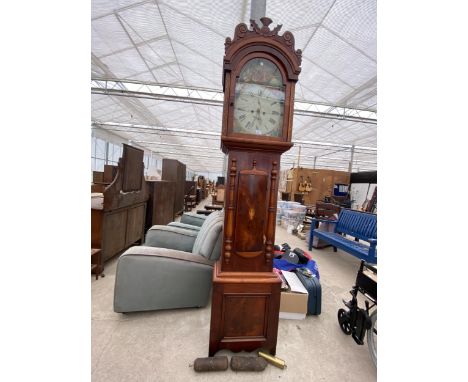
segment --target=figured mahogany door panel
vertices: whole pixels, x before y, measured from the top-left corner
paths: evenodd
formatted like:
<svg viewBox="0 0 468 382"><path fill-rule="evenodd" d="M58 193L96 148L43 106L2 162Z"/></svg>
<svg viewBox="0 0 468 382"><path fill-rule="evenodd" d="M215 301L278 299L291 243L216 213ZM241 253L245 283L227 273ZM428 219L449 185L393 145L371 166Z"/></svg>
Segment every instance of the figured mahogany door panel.
<svg viewBox="0 0 468 382"><path fill-rule="evenodd" d="M267 333L267 322L269 302L269 296L265 294L260 295L224 294L223 323L223 339L253 337L265 340Z"/></svg>
<svg viewBox="0 0 468 382"><path fill-rule="evenodd" d="M235 234L234 236L236 253L241 256L247 258L255 257L263 253L264 245L264 241L267 201L268 174L262 171L240 171L238 187L237 208L235 220Z"/></svg>

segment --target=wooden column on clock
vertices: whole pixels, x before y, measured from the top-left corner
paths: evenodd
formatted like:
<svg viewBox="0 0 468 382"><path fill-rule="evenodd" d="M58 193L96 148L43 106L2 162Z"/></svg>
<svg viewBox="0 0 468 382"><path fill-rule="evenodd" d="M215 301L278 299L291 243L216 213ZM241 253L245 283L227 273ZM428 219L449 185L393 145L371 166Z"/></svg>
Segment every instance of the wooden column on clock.
<svg viewBox="0 0 468 382"><path fill-rule="evenodd" d="M223 87L224 91L224 102L221 147L224 153L228 154L228 167L226 177L225 214L222 253L214 268L209 353L210 357L221 349L252 351L261 348L274 355L276 351L280 298L280 281L273 271L273 257L276 222L276 210L281 154L292 146L291 139L295 84L300 73L301 51L294 49L294 38L290 31L278 36L281 24L270 31L269 25L272 21L264 16L261 28L251 19L251 30L244 24L237 25L233 39L227 38L225 44Z"/></svg>

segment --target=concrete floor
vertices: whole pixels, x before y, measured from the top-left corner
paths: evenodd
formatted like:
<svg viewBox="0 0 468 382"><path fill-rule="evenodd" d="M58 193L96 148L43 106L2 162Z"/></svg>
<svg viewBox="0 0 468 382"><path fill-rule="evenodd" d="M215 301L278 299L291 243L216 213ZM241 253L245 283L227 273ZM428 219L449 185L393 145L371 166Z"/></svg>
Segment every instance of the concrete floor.
<svg viewBox="0 0 468 382"><path fill-rule="evenodd" d="M113 308L113 293L117 258L105 264L105 277L97 280L92 277L92 382L147 381L226 381L309 381L376 381L376 369L372 362L366 345L358 346L351 337L343 334L337 323L337 310L343 306L342 299L350 299L349 291L354 283L360 260L339 250L335 254L331 247L320 250L313 250L313 255L319 267L322 289L322 314L318 316L308 316L303 320L280 320L278 333L277 356L286 361L287 368L283 370L270 365L262 372L234 372L229 369L223 372L197 373L193 370L193 362L197 357L207 357L210 325L210 307L124 314L114 313ZM293 248L297 247L307 250L305 241L287 233L285 229L276 227L276 244L287 242ZM218 355L232 355L236 353L222 350Z"/></svg>

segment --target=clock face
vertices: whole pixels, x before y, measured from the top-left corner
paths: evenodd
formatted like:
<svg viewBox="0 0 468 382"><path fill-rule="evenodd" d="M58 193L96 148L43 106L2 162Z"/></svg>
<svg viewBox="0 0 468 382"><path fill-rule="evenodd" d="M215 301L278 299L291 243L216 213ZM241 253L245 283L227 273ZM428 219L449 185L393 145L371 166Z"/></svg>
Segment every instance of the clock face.
<svg viewBox="0 0 468 382"><path fill-rule="evenodd" d="M242 69L236 83L234 109L234 117L233 132L264 136L277 137L281 136L283 125L284 103L284 88L281 73L274 63L268 60L261 58L256 58L247 62Z"/></svg>

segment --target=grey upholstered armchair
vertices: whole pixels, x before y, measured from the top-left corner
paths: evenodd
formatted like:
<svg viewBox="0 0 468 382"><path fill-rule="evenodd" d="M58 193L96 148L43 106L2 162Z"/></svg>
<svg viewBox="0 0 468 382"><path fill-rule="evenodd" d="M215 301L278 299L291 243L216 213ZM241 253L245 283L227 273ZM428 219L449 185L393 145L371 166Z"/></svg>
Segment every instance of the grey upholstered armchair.
<svg viewBox="0 0 468 382"><path fill-rule="evenodd" d="M190 212L185 212L182 216L180 220L180 222L172 222L168 224L169 226L183 228L198 231L200 230L207 217L207 215L202 215Z"/></svg>
<svg viewBox="0 0 468 382"><path fill-rule="evenodd" d="M212 282L213 263L219 258L221 250L224 215L221 211L209 215L204 222L199 231L170 226L154 226L147 232L144 245L132 247L122 254L118 261L116 275L114 294L114 312L144 311L190 307L202 307L207 305Z"/></svg>

